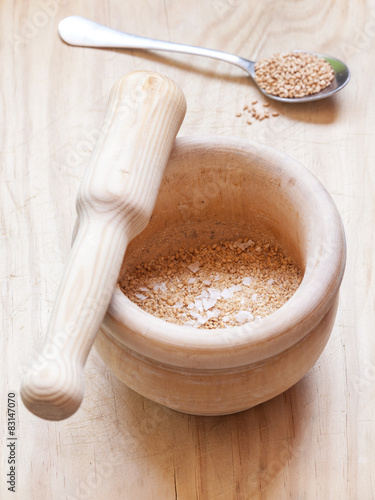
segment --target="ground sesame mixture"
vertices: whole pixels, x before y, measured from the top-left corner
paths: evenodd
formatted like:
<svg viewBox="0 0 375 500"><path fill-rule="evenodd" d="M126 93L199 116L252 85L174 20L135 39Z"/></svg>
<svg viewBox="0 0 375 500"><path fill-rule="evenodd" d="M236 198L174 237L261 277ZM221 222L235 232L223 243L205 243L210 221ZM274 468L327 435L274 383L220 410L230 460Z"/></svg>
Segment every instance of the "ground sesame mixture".
<svg viewBox="0 0 375 500"><path fill-rule="evenodd" d="M175 324L208 329L232 327L259 320L277 310L294 294L302 279L300 271L292 259L284 254L278 247L268 242L242 239L237 241L224 241L211 245L203 245L198 248L180 249L172 255L158 258L146 264L138 265L132 274L120 281L120 287L130 300L149 313Z"/></svg>
<svg viewBox="0 0 375 500"><path fill-rule="evenodd" d="M314 55L302 52L291 52L284 54L276 54L275 56L261 60L255 64L255 77L258 85L268 93L277 96L287 98L297 98L317 93L329 86L334 78L334 71L331 65L325 60Z"/></svg>

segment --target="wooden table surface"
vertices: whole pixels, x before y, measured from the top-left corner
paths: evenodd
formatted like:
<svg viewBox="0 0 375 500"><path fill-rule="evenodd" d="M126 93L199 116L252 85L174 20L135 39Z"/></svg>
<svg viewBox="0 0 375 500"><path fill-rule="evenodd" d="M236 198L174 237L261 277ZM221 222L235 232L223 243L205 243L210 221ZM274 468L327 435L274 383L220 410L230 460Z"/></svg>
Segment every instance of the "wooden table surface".
<svg viewBox="0 0 375 500"><path fill-rule="evenodd" d="M189 500L272 499L323 500L375 498L375 368L374 303L375 141L373 83L375 71L375 2L326 1L186 0L119 0L105 1L40 0L20 1L2 0L0 10L0 113L1 162L0 166L2 323L1 390L1 498L64 500L98 499ZM313 172L332 194L343 219L347 235L348 259L335 326L328 344L317 363L298 384L277 398L245 412L224 417L199 417L181 414L158 405L129 390L108 370L95 351L90 354L85 373L86 394L81 409L70 419L56 423L40 420L25 409L18 394L22 373L41 345L68 254L75 217L75 195L101 124L111 87L121 75L137 69L157 70L173 79L184 90L189 108L178 136L216 134L255 139L287 153ZM254 59L294 48L309 49L331 54L348 62L352 73L351 83L336 97L307 105L270 105L280 116L249 124L235 113L261 95L242 70L226 63L193 56L130 50L103 50L71 47L60 41L56 28L61 19L74 13L135 34L215 48ZM8 392L17 392L17 457L16 495L7 491L8 454L5 416Z"/></svg>

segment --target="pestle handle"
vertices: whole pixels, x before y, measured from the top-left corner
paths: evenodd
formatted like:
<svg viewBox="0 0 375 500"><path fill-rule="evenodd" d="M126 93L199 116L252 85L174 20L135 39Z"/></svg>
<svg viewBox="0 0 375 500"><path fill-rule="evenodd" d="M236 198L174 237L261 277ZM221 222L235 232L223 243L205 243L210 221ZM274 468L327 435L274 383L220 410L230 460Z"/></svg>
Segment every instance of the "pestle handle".
<svg viewBox="0 0 375 500"><path fill-rule="evenodd" d="M21 396L26 407L36 415L51 420L59 420L69 417L78 409L83 397L83 369L116 285L127 243L145 228L152 213L165 167L175 138L185 115L186 103L182 91L169 79L157 73L144 71L136 71L121 78L116 82L111 92L103 127L77 194L77 232L54 305L44 346L34 365L26 374L21 387Z"/></svg>

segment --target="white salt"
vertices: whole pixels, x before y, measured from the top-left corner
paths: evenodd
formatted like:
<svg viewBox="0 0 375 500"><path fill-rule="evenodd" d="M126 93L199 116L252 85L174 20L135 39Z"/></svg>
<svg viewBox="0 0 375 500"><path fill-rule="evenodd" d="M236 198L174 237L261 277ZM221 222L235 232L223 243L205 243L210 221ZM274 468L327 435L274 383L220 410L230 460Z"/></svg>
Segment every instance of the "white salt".
<svg viewBox="0 0 375 500"><path fill-rule="evenodd" d="M241 285L234 285L228 288L224 288L221 293L221 297L225 299L230 298L232 297L235 292L240 291L242 290Z"/></svg>
<svg viewBox="0 0 375 500"><path fill-rule="evenodd" d="M253 279L252 277L246 277L242 280L242 284L246 286L248 286L252 283Z"/></svg>
<svg viewBox="0 0 375 500"><path fill-rule="evenodd" d="M254 320L254 317L252 313L248 311L240 311L235 315L235 319L238 323L243 324L251 321Z"/></svg>
<svg viewBox="0 0 375 500"><path fill-rule="evenodd" d="M209 297L213 299L216 298L217 301L219 299L221 295L221 291L218 289L212 288L208 288Z"/></svg>
<svg viewBox="0 0 375 500"><path fill-rule="evenodd" d="M209 298L207 299L203 299L203 306L206 311L210 309L216 305L217 299L213 298Z"/></svg>
<svg viewBox="0 0 375 500"><path fill-rule="evenodd" d="M168 290L165 282L162 282L164 283L154 285L153 290L156 292L160 291L162 292L166 292Z"/></svg>
<svg viewBox="0 0 375 500"><path fill-rule="evenodd" d="M175 303L172 307L175 308L183 308L184 306L184 304L180 302Z"/></svg>
<svg viewBox="0 0 375 500"><path fill-rule="evenodd" d="M199 311L203 311L203 307L202 300L198 299L195 299L194 303L191 303L187 306L189 310L191 310L195 309Z"/></svg>
<svg viewBox="0 0 375 500"><path fill-rule="evenodd" d="M187 266L187 268L193 272L194 273L198 271L200 267L200 263L197 261Z"/></svg>
<svg viewBox="0 0 375 500"><path fill-rule="evenodd" d="M254 242L253 241L249 239L247 242L236 241L235 244L242 250L246 250L249 246L253 245Z"/></svg>

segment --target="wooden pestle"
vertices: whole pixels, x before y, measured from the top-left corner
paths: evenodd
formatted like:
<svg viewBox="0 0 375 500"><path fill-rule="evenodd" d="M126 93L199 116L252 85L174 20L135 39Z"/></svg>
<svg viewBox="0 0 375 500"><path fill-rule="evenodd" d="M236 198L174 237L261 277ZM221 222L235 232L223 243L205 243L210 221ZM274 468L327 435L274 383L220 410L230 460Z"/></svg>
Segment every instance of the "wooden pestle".
<svg viewBox="0 0 375 500"><path fill-rule="evenodd" d="M21 395L24 403L29 410L40 417L51 420L59 420L69 417L79 408L84 392L83 371L85 363L114 291L128 242L144 229L152 213L165 167L176 136L184 117L186 109L185 97L179 87L167 78L157 73L145 71L137 71L121 77L115 84L110 95L106 116L99 138L77 194L77 232L53 309L44 346L34 365L25 375L21 388Z"/></svg>

